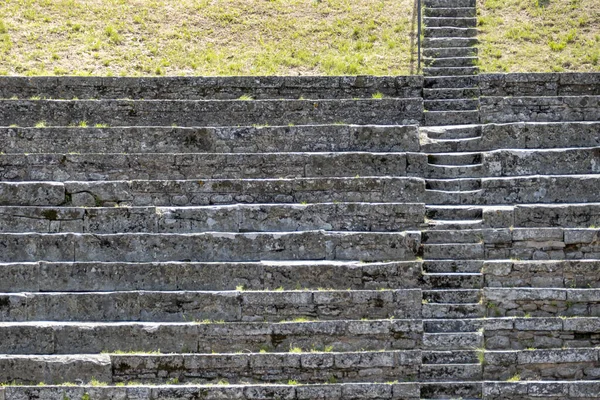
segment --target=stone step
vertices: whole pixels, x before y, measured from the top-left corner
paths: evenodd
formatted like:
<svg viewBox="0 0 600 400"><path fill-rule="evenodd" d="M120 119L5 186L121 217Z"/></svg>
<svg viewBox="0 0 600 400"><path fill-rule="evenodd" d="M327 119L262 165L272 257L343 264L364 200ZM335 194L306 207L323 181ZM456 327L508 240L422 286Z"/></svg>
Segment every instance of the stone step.
<svg viewBox="0 0 600 400"><path fill-rule="evenodd" d="M463 165L443 165L429 164L425 172L426 180L426 188L429 189L445 187L454 188L458 187L452 181L446 185L440 182L436 182L428 186L428 183L438 180L455 180L460 178L462 179L471 178L481 178L486 176L486 169L483 164ZM481 184L475 183L469 187L478 188ZM454 190L452 189L439 189L442 190Z"/></svg>
<svg viewBox="0 0 600 400"><path fill-rule="evenodd" d="M437 244L460 243L480 243L483 239L483 232L479 230L447 230L445 231L439 230L422 232L421 241L424 244Z"/></svg>
<svg viewBox="0 0 600 400"><path fill-rule="evenodd" d="M35 232L40 233L170 233L232 232L244 233L251 232L282 232L311 230L344 231L385 231L418 230L424 223L424 203L318 203L316 204L244 204L209 206L173 207L100 207L96 208L76 207L22 207L0 206L0 232L11 233Z"/></svg>
<svg viewBox="0 0 600 400"><path fill-rule="evenodd" d="M469 350L457 350L455 349L451 351L437 350L425 350L422 352L423 364L474 364L479 363L478 352L472 348L467 349ZM436 335L434 334L426 334L429 335Z"/></svg>
<svg viewBox="0 0 600 400"><path fill-rule="evenodd" d="M482 129L481 125L456 125L452 126L423 127L419 129L420 134L425 134L430 138L444 140L456 140L458 141L468 139L480 138L482 134Z"/></svg>
<svg viewBox="0 0 600 400"><path fill-rule="evenodd" d="M117 234L44 234L30 233L24 234L4 233L0 234L0 246L3 250L0 262L62 261L145 262L187 261L205 262L317 260L355 260L370 261L393 260L415 260L420 240L420 232L376 233L306 231L304 232L272 233L207 233L185 234L153 234L139 233Z"/></svg>
<svg viewBox="0 0 600 400"><path fill-rule="evenodd" d="M461 47L428 47L423 48L422 53L423 57L430 58L440 58L463 57L470 57L477 56L479 50L475 47Z"/></svg>
<svg viewBox="0 0 600 400"><path fill-rule="evenodd" d="M481 137L472 137L474 138L458 139L439 139L421 138L421 147L422 151L429 154L432 153L455 152L466 152L480 150L482 147L482 141Z"/></svg>
<svg viewBox="0 0 600 400"><path fill-rule="evenodd" d="M476 7L453 7L445 7L425 8L424 11L425 18L465 18L470 19L476 17Z"/></svg>
<svg viewBox="0 0 600 400"><path fill-rule="evenodd" d="M477 26L477 17L450 17L446 16L442 17L429 17L425 12L426 16L422 19L426 27L451 27L472 28Z"/></svg>
<svg viewBox="0 0 600 400"><path fill-rule="evenodd" d="M436 153L427 155L428 163L431 164L451 165L458 166L474 164L478 164L482 163L482 153L478 152L473 152L469 153Z"/></svg>
<svg viewBox="0 0 600 400"><path fill-rule="evenodd" d="M420 348L422 329L422 323L418 320L366 320L279 322L275 323L261 322L244 323L238 322L214 322L208 321L173 323L142 323L130 322L112 323L42 322L0 323L0 334L3 338L0 344L2 354L27 354L50 355L55 354L146 353L156 352L159 348L161 353L199 353L272 352L286 352L293 348L298 348L305 352L326 350L335 352L392 350Z"/></svg>
<svg viewBox="0 0 600 400"><path fill-rule="evenodd" d="M333 400L352 399L369 399L376 400L396 398L401 399L419 399L419 383L328 383L323 385L283 384L246 384L242 385L226 384L216 385L212 383L207 385L191 384L180 385L169 382L169 385L145 385L144 384L115 386L82 385L70 386L7 386L2 389L6 400L17 399L46 399L50 400L75 399L132 399L141 400L170 399L232 399L245 400L268 399L329 399Z"/></svg>
<svg viewBox="0 0 600 400"><path fill-rule="evenodd" d="M463 260L484 259L484 247L483 243L472 244L458 243L453 243L451 244L423 244L423 258L427 260L434 259L440 259L442 260L451 259Z"/></svg>
<svg viewBox="0 0 600 400"><path fill-rule="evenodd" d="M458 260L428 260L423 262L423 271L430 274L443 273L481 273L484 261Z"/></svg>
<svg viewBox="0 0 600 400"><path fill-rule="evenodd" d="M440 7L444 8L457 7L476 7L476 0L424 0L424 6L427 8L436 8Z"/></svg>
<svg viewBox="0 0 600 400"><path fill-rule="evenodd" d="M143 290L156 291L201 290L205 291L250 290L272 290L276 289L297 290L324 288L342 290L348 289L413 288L419 287L421 276L421 261L380 263L323 261L237 262L188 262L138 263L117 261L113 262L42 262L0 263L0 292L101 292Z"/></svg>
<svg viewBox="0 0 600 400"><path fill-rule="evenodd" d="M284 320L315 319L325 320L354 319L420 318L421 291L417 289L399 290L353 291L313 290L301 291L164 291L90 292L22 293L0 294L5 304L3 318L5 322L46 321L115 322L201 322L206 320L232 322L279 322Z"/></svg>
<svg viewBox="0 0 600 400"><path fill-rule="evenodd" d="M13 204L11 195L2 205L55 205L65 203L69 206L99 207L124 206L180 206L219 205L243 203L250 204L281 203L365 202L422 202L425 189L425 181L417 178L374 177L355 177L350 179L346 178L236 179L177 180L147 180L84 182L78 181L60 183L32 183L34 189L38 186L44 189L52 190L57 200L41 203L42 199L27 199L27 203L21 204L20 196ZM5 186L12 187L20 184L0 182L0 196ZM62 199L58 196L62 191Z"/></svg>
<svg viewBox="0 0 600 400"><path fill-rule="evenodd" d="M27 99L32 97L62 99L123 99L170 100L185 99L193 100L208 99L233 100L245 96L255 99L297 99L301 97L308 99L333 98L370 98L373 93L381 92L387 97L418 97L420 80L417 76L389 76L259 76L192 76L146 77L142 79L133 77L123 77L35 76L3 76L0 82L0 98L14 98Z"/></svg>
<svg viewBox="0 0 600 400"><path fill-rule="evenodd" d="M421 384L421 395L420 399L424 400L441 399L457 399L461 398L467 400L481 399L483 394L483 382L433 382L429 383L425 382Z"/></svg>
<svg viewBox="0 0 600 400"><path fill-rule="evenodd" d="M481 289L483 286L483 276L472 274L452 274L453 276L447 275L445 279L438 279L440 284L436 286L429 285L436 290L427 290L423 292L424 299L431 303L459 304L468 303L478 303L481 299ZM427 286L430 276L426 275L423 279Z"/></svg>
<svg viewBox="0 0 600 400"><path fill-rule="evenodd" d="M111 153L79 154L58 153L46 154L9 155L0 154L0 178L5 181L53 181L150 180L235 179L254 179L278 177L290 178L297 177L354 177L358 175L367 176L406 176L406 153L370 153L364 152L320 153L313 152L309 153L220 153L120 154Z"/></svg>
<svg viewBox="0 0 600 400"><path fill-rule="evenodd" d="M479 80L478 76L436 76L432 77L424 77L424 89L451 88L458 88L462 89L469 88L477 88Z"/></svg>
<svg viewBox="0 0 600 400"><path fill-rule="evenodd" d="M446 48L467 47L471 47L476 46L479 42L477 38L473 37L425 37L423 40L423 46L427 48ZM431 52L426 55L430 56ZM458 57L458 54L454 55Z"/></svg>
<svg viewBox="0 0 600 400"><path fill-rule="evenodd" d="M456 191L470 191L477 190L481 189L481 179L462 178L460 179L426 179L426 189L431 190Z"/></svg>
<svg viewBox="0 0 600 400"><path fill-rule="evenodd" d="M428 205L472 205L481 203L482 190L466 191L451 191L431 190L427 190L425 198Z"/></svg>
<svg viewBox="0 0 600 400"><path fill-rule="evenodd" d="M463 332L461 333L477 332L483 328L485 319L448 319L444 320L436 319L424 320L423 323L424 331L430 333L444 333Z"/></svg>
<svg viewBox="0 0 600 400"><path fill-rule="evenodd" d="M420 123L422 111L422 100L418 98L394 99L377 99L291 100L146 100L0 100L0 108L4 111L0 117L0 125L34 126L42 122L49 126L59 126L78 125L85 121L88 125L105 124L112 126L228 126L260 124L281 125L332 124L338 122L349 124L357 124L402 125Z"/></svg>
<svg viewBox="0 0 600 400"><path fill-rule="evenodd" d="M177 355L135 354L63 356L0 356L0 380L18 383L37 383L53 384L78 381L89 382L94 379L100 382L133 382L163 384L177 380L179 384L190 383L216 383L222 380L232 383L277 383L295 379L304 383L326 383L332 379L341 382L359 382L367 377L372 382L388 382L400 376L407 380L413 380L417 378L421 355L420 351L316 353L188 354ZM325 367L329 374L322 374ZM356 372L348 375L349 369Z"/></svg>
<svg viewBox="0 0 600 400"><path fill-rule="evenodd" d="M478 110L479 101L476 99L444 99L440 100L424 100L424 107L428 112L435 111L472 110Z"/></svg>
<svg viewBox="0 0 600 400"><path fill-rule="evenodd" d="M430 319L444 319L467 318L483 318L485 314L485 308L483 304L476 303L470 304L461 304L430 303L426 304L423 304L422 308L423 318Z"/></svg>
<svg viewBox="0 0 600 400"><path fill-rule="evenodd" d="M424 114L425 120L425 124L430 126L449 125L479 124L479 111L474 110L472 111L429 111Z"/></svg>
<svg viewBox="0 0 600 400"><path fill-rule="evenodd" d="M451 207L453 206L426 206L426 217L431 219L452 220L458 220L481 219L483 215L483 210L481 207L463 206Z"/></svg>
<svg viewBox="0 0 600 400"><path fill-rule="evenodd" d="M478 332L469 333L463 332L458 333L423 333L423 349L432 350L472 350L480 348L484 345L484 341L483 334Z"/></svg>
<svg viewBox="0 0 600 400"><path fill-rule="evenodd" d="M478 381L482 380L483 376L482 366L478 363L473 364L423 364L419 372L419 380L426 381Z"/></svg>
<svg viewBox="0 0 600 400"><path fill-rule="evenodd" d="M442 100L449 99L447 100L458 99L471 99L478 98L480 94L480 90L477 88L441 88L439 89L424 89L423 94L425 100Z"/></svg>
<svg viewBox="0 0 600 400"><path fill-rule="evenodd" d="M163 127L59 128L0 128L0 147L4 153L96 153L210 153L315 152L360 151L385 152L419 151L417 126L331 125L285 126L199 127Z"/></svg>
<svg viewBox="0 0 600 400"><path fill-rule="evenodd" d="M484 227L483 220L430 220L427 226L428 230L464 230L481 229Z"/></svg>
<svg viewBox="0 0 600 400"><path fill-rule="evenodd" d="M478 29L469 27L443 26L445 27L432 27L426 25L424 30L424 34L425 38L471 38L476 37L478 33Z"/></svg>

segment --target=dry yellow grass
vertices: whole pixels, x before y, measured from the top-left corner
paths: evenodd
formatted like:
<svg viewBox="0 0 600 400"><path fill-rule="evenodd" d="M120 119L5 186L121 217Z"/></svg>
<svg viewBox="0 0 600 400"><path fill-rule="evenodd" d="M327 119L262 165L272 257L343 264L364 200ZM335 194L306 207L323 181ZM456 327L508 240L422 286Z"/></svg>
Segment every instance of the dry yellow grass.
<svg viewBox="0 0 600 400"><path fill-rule="evenodd" d="M600 1L596 0L478 0L480 38L480 66L482 72L552 72L575 71L600 71Z"/></svg>
<svg viewBox="0 0 600 400"><path fill-rule="evenodd" d="M125 0L0 0L0 74L19 75L313 75L365 74L394 75L410 73L411 58L410 37L413 1L407 0Z"/></svg>

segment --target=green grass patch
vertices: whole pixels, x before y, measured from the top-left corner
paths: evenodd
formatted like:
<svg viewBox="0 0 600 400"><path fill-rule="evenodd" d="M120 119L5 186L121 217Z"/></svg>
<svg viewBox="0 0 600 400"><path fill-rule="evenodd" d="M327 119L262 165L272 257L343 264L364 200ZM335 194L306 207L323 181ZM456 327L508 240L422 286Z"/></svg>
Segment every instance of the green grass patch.
<svg viewBox="0 0 600 400"><path fill-rule="evenodd" d="M414 1L406 0L162 0L0 0L0 74L19 75L109 75L122 76L188 75L333 75L356 74L395 75L411 73L411 45L410 34Z"/></svg>
<svg viewBox="0 0 600 400"><path fill-rule="evenodd" d="M478 23L480 31L480 68L482 72L559 72L570 71L593 72L600 71L600 3L596 0L478 0Z"/></svg>

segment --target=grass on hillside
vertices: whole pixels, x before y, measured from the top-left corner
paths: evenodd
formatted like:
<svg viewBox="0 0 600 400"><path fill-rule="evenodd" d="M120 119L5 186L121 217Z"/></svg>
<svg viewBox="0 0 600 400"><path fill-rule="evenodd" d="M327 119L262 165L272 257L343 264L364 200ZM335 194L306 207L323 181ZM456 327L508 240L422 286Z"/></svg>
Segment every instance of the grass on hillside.
<svg viewBox="0 0 600 400"><path fill-rule="evenodd" d="M0 0L0 74L9 75L255 75L335 75L353 74L396 75L409 74L411 66L411 30L414 0L100 0Z"/></svg>
<svg viewBox="0 0 600 400"><path fill-rule="evenodd" d="M482 72L527 72L600 71L600 0L478 0L480 38L480 67Z"/></svg>

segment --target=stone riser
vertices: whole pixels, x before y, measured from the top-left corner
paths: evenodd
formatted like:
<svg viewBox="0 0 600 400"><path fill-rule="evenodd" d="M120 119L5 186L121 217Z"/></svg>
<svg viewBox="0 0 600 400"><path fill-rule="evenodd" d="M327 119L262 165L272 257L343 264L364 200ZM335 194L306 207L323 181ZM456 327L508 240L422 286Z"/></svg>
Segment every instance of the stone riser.
<svg viewBox="0 0 600 400"><path fill-rule="evenodd" d="M342 382L358 382L366 377L373 382L386 382L393 378L402 378L406 381L417 378L421 355L420 351L401 351L397 352L356 353L256 354L141 355L123 355L81 356L66 360L60 356L39 356L35 357L15 356L0 359L0 380L9 382L14 381L26 383L41 382L55 383L70 382L80 379L86 382L95 379L101 382L127 382L166 383L172 379L178 379L180 383L216 383L222 379L235 384L240 381L250 383L275 383L286 382L293 379L308 383L325 383L333 379ZM35 369L35 373L26 374L29 369ZM325 368L328 374L322 373Z"/></svg>
<svg viewBox="0 0 600 400"><path fill-rule="evenodd" d="M11 155L0 155L0 179L15 181L44 181L163 180L271 178L276 177L347 177L352 178L358 175L365 176L406 176L406 153L345 153L312 153L222 154L85 154L79 155L65 154Z"/></svg>
<svg viewBox="0 0 600 400"><path fill-rule="evenodd" d="M158 386L96 387L91 386L77 387L26 387L28 386L0 388L6 400L45 399L51 400L76 399L84 398L87 394L92 399L108 400L112 399L145 400L166 400L195 399L200 398L208 400L236 399L243 400L269 399L310 400L321 398L333 400L387 400L391 399L404 400L420 400L418 383L353 383L346 384L304 385L283 385L279 384L261 385L208 385L204 386L198 385L180 386L168 385Z"/></svg>
<svg viewBox="0 0 600 400"><path fill-rule="evenodd" d="M305 352L326 350L336 352L353 351L406 350L420 348L422 337L422 325L420 320L365 320L269 323L260 322L254 323L114 323L93 324L89 323L0 323L0 333L3 338L0 347L1 354L92 354L126 352L156 352L159 348L161 353L196 353L275 352L287 352L292 348L300 348Z"/></svg>
<svg viewBox="0 0 600 400"><path fill-rule="evenodd" d="M508 351L497 352L493 351L486 351L484 355L483 374L483 380L505 380L517 375L524 380L566 381L575 380L599 380L599 374L598 349L564 349L542 350Z"/></svg>
<svg viewBox="0 0 600 400"><path fill-rule="evenodd" d="M34 126L43 120L47 126L60 126L77 125L84 121L89 125L104 124L115 126L227 126L260 124L281 125L331 124L335 123L358 124L402 125L419 123L422 119L422 98L410 98L409 99L317 100L274 100L190 101L180 100L166 101L140 100L0 100L0 125Z"/></svg>
<svg viewBox="0 0 600 400"><path fill-rule="evenodd" d="M600 147L583 147L566 149L500 150L478 153L434 153L426 156L421 153L311 153L298 154L280 153L258 154L134 154L130 155L114 154L90 154L74 155L68 154L0 155L0 177L5 181L84 181L231 179L267 179L273 177L289 178L293 177L308 178L367 176L371 177L402 176L447 178L454 177L501 177L505 176L595 174L600 173Z"/></svg>
<svg viewBox="0 0 600 400"><path fill-rule="evenodd" d="M600 95L600 73L563 73L559 74L545 73L512 73L510 74L486 74L480 75L480 85L483 95L488 96L562 96L585 95Z"/></svg>
<svg viewBox="0 0 600 400"><path fill-rule="evenodd" d="M484 300L487 310L487 317L498 317L512 316L521 317L528 316L535 317L556 317L560 316L571 317L600 317L600 291L596 289L573 289L519 288L484 288Z"/></svg>
<svg viewBox="0 0 600 400"><path fill-rule="evenodd" d="M494 318L485 320L484 329L486 348L490 350L523 350L532 348L539 349L597 348L600 344L600 318L589 317L585 318L574 317L570 318L533 318Z"/></svg>
<svg viewBox="0 0 600 400"><path fill-rule="evenodd" d="M340 151L398 152L407 151L419 151L418 130L416 126L381 126L310 125L304 126L254 127L250 126L238 127L211 127L191 128L169 127L65 128L0 128L0 147L6 153L151 153L242 153Z"/></svg>
<svg viewBox="0 0 600 400"><path fill-rule="evenodd" d="M95 207L106 206L194 206L215 204L314 203L339 202L420 202L426 189L424 180L417 178L364 178L356 177L351 179L343 178L311 178L247 180L227 180L139 181L68 182L63 183L51 182L0 182L0 205L31 206L55 206L59 205Z"/></svg>
<svg viewBox="0 0 600 400"><path fill-rule="evenodd" d="M14 77L0 77L0 98L14 98L26 99L36 96L43 98L68 99L76 98L81 99L187 99L191 100L208 99L237 99L242 96L250 96L255 99L292 99L351 98L362 97L371 98L372 94L379 92L388 97L419 97L422 78L419 76L360 76L356 77L350 76L327 77L323 76L274 76L262 77L248 76L226 77L154 77L134 78L112 77Z"/></svg>
<svg viewBox="0 0 600 400"><path fill-rule="evenodd" d="M151 233L252 232L288 232L312 230L385 232L389 231L418 230L423 226L425 207L423 203L324 203L320 204L280 204L207 206L191 207L120 207L98 208L70 207L0 207L0 232L9 233L37 232L42 233Z"/></svg>
<svg viewBox="0 0 600 400"><path fill-rule="evenodd" d="M79 153L101 152L106 153L199 153L222 152L226 153L265 152L359 151L384 152L415 152L420 151L417 126L333 126L268 127L262 128L243 127L239 128L131 128L0 128L0 147L6 153L64 153L74 157ZM465 128L420 128L430 138L420 146L425 151L430 152L430 147L447 145L448 149L440 149L435 152L462 151L471 152L501 149L530 149L588 147L600 147L600 137L596 134L600 126L599 122L566 122L562 123L537 123L491 124L478 126L470 136L479 138L472 141L449 141L446 132L451 136L456 136L455 131Z"/></svg>
<svg viewBox="0 0 600 400"><path fill-rule="evenodd" d="M72 206L98 206L125 205L146 206L150 205L161 206L180 206L247 203L305 203L342 202L417 202L422 201L425 185L423 180L418 178L364 178L356 177L351 179L343 178L311 178L252 180L225 180L161 181L113 181L91 182L68 182L64 184L66 193L70 194ZM0 184L0 201L2 198L2 188Z"/></svg>
<svg viewBox="0 0 600 400"><path fill-rule="evenodd" d="M421 270L421 262L405 262L368 263L362 262L266 262L244 263L126 263L121 262L105 263L92 262L82 263L51 263L45 262L0 264L0 292L79 292L149 290L164 291L191 290L235 290L241 287L245 290L272 290L280 288L291 290L318 289L359 290L375 290L385 288L420 288Z"/></svg>
<svg viewBox="0 0 600 400"><path fill-rule="evenodd" d="M229 261L245 261L332 260L372 261L391 260L415 260L420 242L420 232L370 233L309 231L294 233L253 233L245 234L223 233L175 234L118 234L106 235L84 234L0 234L0 245L3 249L0 262L22 262L43 260L52 261L154 262L173 261L198 261L202 262Z"/></svg>
<svg viewBox="0 0 600 400"><path fill-rule="evenodd" d="M484 266L485 282L486 287L528 287L551 288L600 288L600 261L596 260L538 261L524 261L520 262L510 261L487 262Z"/></svg>
<svg viewBox="0 0 600 400"><path fill-rule="evenodd" d="M558 382L535 381L529 382L428 383L362 384L294 385L264 385L242 386L231 385L219 386L168 386L146 387L141 386L119 387L91 387L19 386L0 388L7 400L41 399L62 400L66 397L77 399L83 397L87 393L91 398L105 400L118 398L144 400L195 398L202 397L211 400L227 398L234 398L242 400L254 400L258 398L283 398L291 400L312 400L318 398L324 398L334 400L357 400L361 399L380 400L388 399L409 400L462 397L463 398L480 398L486 400L538 400L541 392L545 394L547 399L570 399L593 400L597 398L597 394L600 389L600 383L592 381L577 381Z"/></svg>
<svg viewBox="0 0 600 400"><path fill-rule="evenodd" d="M549 97L544 96L526 97L482 97L480 99L480 110L482 123L540 122L590 121L600 121L600 96L571 96Z"/></svg>
<svg viewBox="0 0 600 400"><path fill-rule="evenodd" d="M356 291L283 291L173 292L154 292L142 291L98 293L34 293L1 295L3 306L0 316L4 322L45 321L74 321L91 322L114 321L162 322L219 321L236 322L240 321L249 322L264 321L277 322L302 318L326 320L355 319L419 318L421 311L421 291L417 289Z"/></svg>

